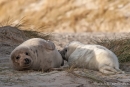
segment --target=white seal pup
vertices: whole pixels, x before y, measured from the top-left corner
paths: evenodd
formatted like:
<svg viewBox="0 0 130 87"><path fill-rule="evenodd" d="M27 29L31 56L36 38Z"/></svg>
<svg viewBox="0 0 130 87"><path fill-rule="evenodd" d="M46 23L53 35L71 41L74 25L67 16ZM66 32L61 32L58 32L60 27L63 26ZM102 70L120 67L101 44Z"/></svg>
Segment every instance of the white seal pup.
<svg viewBox="0 0 130 87"><path fill-rule="evenodd" d="M71 66L77 67L90 69L94 70L98 70L103 73L105 74L109 74L124 73L124 72L119 69L119 64L117 56L111 51L104 47L100 45L85 45L79 42L75 41L74 41L69 44L62 50L60 52L64 60L68 61L68 64Z"/></svg>
<svg viewBox="0 0 130 87"><path fill-rule="evenodd" d="M45 71L52 68L58 68L64 64L62 63L64 63L61 55L56 48L53 42L52 42L48 40L49 41L39 38L34 38L30 39L24 42L18 46L11 52L10 59L12 63L14 69L19 70L26 70L30 69L35 70L43 70Z"/></svg>

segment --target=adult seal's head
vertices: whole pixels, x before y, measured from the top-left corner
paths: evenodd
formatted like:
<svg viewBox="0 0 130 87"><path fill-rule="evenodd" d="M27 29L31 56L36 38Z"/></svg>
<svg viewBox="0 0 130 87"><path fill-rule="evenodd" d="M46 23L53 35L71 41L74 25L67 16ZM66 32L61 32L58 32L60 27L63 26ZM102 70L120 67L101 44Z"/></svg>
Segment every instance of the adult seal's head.
<svg viewBox="0 0 130 87"><path fill-rule="evenodd" d="M75 51L76 48L81 45L81 43L77 41L73 41L71 42L65 46L62 50L59 50L59 51L62 56L63 60L69 61L68 60L69 56L71 55L73 51Z"/></svg>

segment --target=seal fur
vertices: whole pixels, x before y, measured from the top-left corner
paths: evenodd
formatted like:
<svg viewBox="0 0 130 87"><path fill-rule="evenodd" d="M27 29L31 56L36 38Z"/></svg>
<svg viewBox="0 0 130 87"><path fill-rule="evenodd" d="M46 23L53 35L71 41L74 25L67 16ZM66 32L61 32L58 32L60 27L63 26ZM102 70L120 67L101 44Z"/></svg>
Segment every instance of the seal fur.
<svg viewBox="0 0 130 87"><path fill-rule="evenodd" d="M77 41L74 41L72 42L66 46L63 50L60 51L61 54L63 59L67 61L70 66L84 68L95 70L99 70L101 72L105 74L109 74L124 73L124 72L119 69L119 64L117 56L111 51L108 49L100 45L86 45L81 43Z"/></svg>
<svg viewBox="0 0 130 87"><path fill-rule="evenodd" d="M35 70L42 70L47 71L48 69L55 68L59 68L62 64L63 66L63 60L61 55L56 48L53 42L52 42L48 40L49 41L39 38L34 38L30 39L24 42L18 46L12 51L10 56L11 62L13 66L14 69L19 70L26 70L30 69Z"/></svg>

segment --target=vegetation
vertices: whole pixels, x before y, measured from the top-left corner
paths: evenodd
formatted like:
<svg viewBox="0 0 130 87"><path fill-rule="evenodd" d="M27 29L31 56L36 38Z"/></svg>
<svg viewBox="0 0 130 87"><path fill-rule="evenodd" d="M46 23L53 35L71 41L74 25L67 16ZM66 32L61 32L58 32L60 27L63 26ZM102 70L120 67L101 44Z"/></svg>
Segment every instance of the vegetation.
<svg viewBox="0 0 130 87"><path fill-rule="evenodd" d="M98 44L106 47L115 53L119 59L120 64L121 63L126 62L130 62L130 38L122 38L118 39L103 39L99 41L100 40L96 41L96 44Z"/></svg>
<svg viewBox="0 0 130 87"><path fill-rule="evenodd" d="M22 23L24 26L20 29L36 31L41 32L41 31L48 32L95 32L99 31L106 32L118 32L127 31L128 33L129 29L130 25L129 26L130 14L129 16L130 8L130 1L128 0L80 0L25 0L0 0L0 23L6 23L3 21L7 21L13 25L15 25L18 23Z"/></svg>

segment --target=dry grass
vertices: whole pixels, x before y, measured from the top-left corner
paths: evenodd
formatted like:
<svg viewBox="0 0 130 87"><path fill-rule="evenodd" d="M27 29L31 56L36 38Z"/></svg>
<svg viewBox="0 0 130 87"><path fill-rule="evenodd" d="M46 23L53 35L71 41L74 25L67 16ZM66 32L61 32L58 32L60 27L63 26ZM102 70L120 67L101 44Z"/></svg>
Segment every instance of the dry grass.
<svg viewBox="0 0 130 87"><path fill-rule="evenodd" d="M30 31L24 30L23 31L28 38L42 38L46 40L50 40L51 38L51 33L47 33L46 35L46 33L42 33L34 31Z"/></svg>
<svg viewBox="0 0 130 87"><path fill-rule="evenodd" d="M0 41L1 43L0 44L4 44L8 45L6 44L10 45L19 44L26 40L30 38L35 38L33 37L38 38L42 38L48 40L51 38L51 34L42 33L34 31L20 30L19 27L15 26L16 27L13 27L9 25L7 26L1 26L0 29Z"/></svg>
<svg viewBox="0 0 130 87"><path fill-rule="evenodd" d="M130 13L129 15L130 9L130 1L128 0L96 0L98 1L92 0L25 0L1 0L0 3L0 23L5 23L4 21L10 20L8 22L11 24L17 24L19 23L25 25L20 29L28 30L50 32L95 32L99 31L106 32L118 32L127 31L128 33L130 27L129 23L130 17Z"/></svg>
<svg viewBox="0 0 130 87"><path fill-rule="evenodd" d="M101 39L100 41L98 40L95 41L97 45L98 44L106 47L115 53L119 59L119 62L122 63L126 62L130 62L130 38L122 38L118 39L114 38L116 39Z"/></svg>
<svg viewBox="0 0 130 87"><path fill-rule="evenodd" d="M93 80L91 81L99 83L104 84L104 86L108 87L112 87L109 85L105 83L108 83L104 80L95 75L94 74L94 73L89 72L85 69L81 68L83 69L77 68L75 68L71 66L72 67L67 67L69 68L64 71L66 71L70 74L71 74L78 77L79 78L83 78Z"/></svg>

